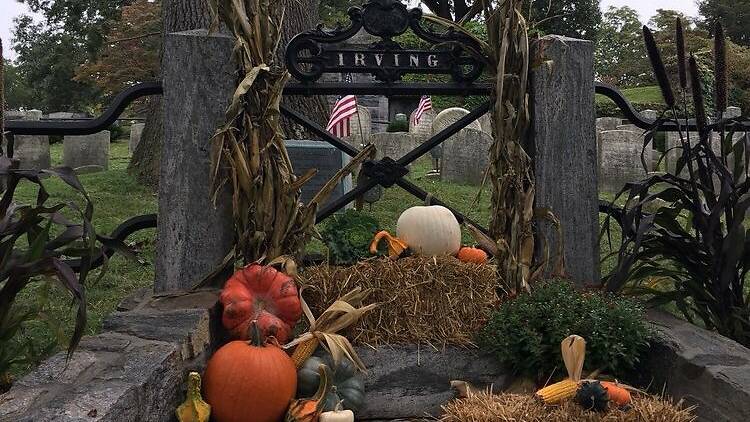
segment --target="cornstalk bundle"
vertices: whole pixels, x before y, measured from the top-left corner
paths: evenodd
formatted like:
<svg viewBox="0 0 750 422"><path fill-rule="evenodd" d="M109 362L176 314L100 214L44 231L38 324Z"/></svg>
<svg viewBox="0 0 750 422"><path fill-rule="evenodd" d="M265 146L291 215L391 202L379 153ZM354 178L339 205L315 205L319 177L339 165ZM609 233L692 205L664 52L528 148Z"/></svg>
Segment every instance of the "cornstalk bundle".
<svg viewBox="0 0 750 422"><path fill-rule="evenodd" d="M564 272L562 258L562 242L559 222L550 210L534 208L535 184L532 159L525 151L526 132L529 126L528 83L530 60L528 26L521 9L523 2L519 0L506 0L498 6L492 0L477 0L467 17L482 13L487 27L487 42L483 42L461 27L464 22L456 24L444 19L432 16L427 19L459 31L472 38L481 49L476 53L489 58L490 64L489 70L495 81L492 97L495 104L492 111L493 143L490 149L490 164L487 177L492 186L492 215L489 230L496 247L494 252L498 265L499 278L505 282L511 290L529 289L528 283L543 273L549 260L549 249L545 243L539 262L534 262L535 248L533 221L540 218L548 220L556 227L559 239L554 257L556 261L553 272L560 275Z"/></svg>
<svg viewBox="0 0 750 422"><path fill-rule="evenodd" d="M226 113L226 123L218 129L212 140L212 174L214 198L227 185L231 188L235 238L234 255L248 262L265 259L269 261L283 255L296 255L308 240L314 224L317 205L326 199L340 179L346 175L372 151L365 150L323 187L307 206L300 203L301 186L316 174L313 170L298 178L294 174L281 132L279 107L284 85L290 76L278 61L275 53L279 45L284 11L283 2L276 0L209 0L213 16L212 30L217 29L221 21L236 37L233 58L238 68L238 83Z"/></svg>

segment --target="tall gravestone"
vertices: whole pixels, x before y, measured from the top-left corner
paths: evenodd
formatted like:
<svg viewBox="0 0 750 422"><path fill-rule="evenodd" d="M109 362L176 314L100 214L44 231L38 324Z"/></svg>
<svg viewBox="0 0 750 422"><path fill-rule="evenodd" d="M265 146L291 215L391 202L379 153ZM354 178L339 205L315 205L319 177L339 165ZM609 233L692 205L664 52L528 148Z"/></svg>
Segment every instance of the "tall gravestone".
<svg viewBox="0 0 750 422"><path fill-rule="evenodd" d="M19 168L25 169L40 170L50 168L51 164L49 137L42 135L13 135L13 157L19 160ZM43 113L39 110L28 110L11 116L11 118L15 117L21 120L32 120L37 121L41 119Z"/></svg>
<svg viewBox="0 0 750 422"><path fill-rule="evenodd" d="M129 141L129 150L132 154L134 152L141 139L142 135L145 125L144 123L133 123L130 128Z"/></svg>
<svg viewBox="0 0 750 422"><path fill-rule="evenodd" d="M68 135L64 137L63 146L63 165L74 168L89 167L98 167L103 170L107 170L109 166L110 136L110 131L103 131L88 135L78 135L74 136Z"/></svg>
<svg viewBox="0 0 750 422"><path fill-rule="evenodd" d="M450 139L444 142L440 176L444 181L462 184L477 185L481 184L489 164L489 149L494 139L490 134L474 129L463 129Z"/></svg>
<svg viewBox="0 0 750 422"><path fill-rule="evenodd" d="M433 119L431 134L433 136L437 134L462 118L470 113L468 110L458 107L454 107L443 110ZM431 151L433 158L441 159L443 156L443 146L441 145ZM480 131L482 130L479 120L475 120L465 127L465 129L472 129ZM454 135L444 142L456 139L456 135Z"/></svg>
<svg viewBox="0 0 750 422"><path fill-rule="evenodd" d="M642 145L642 139L639 133L623 130L610 130L599 133L600 156L599 189L604 192L617 193L629 182L635 182L643 179L648 173L643 167L641 159ZM651 161L651 157L649 149L644 157L647 163Z"/></svg>
<svg viewBox="0 0 750 422"><path fill-rule="evenodd" d="M164 104L164 140L162 149L159 185L159 214L154 288L156 292L189 289L215 270L232 248L233 238L231 199L228 191L221 192L214 206L211 200L211 163L209 142L217 127L224 123L224 114L234 91L236 69L230 59L235 39L223 34L208 35L206 30L193 30L169 34L165 37L163 66Z"/></svg>
<svg viewBox="0 0 750 422"><path fill-rule="evenodd" d="M595 130L593 50L593 42L558 36L546 36L539 39L534 47L544 60L552 60L553 66L539 66L531 72L531 103L533 107L531 135L533 141L536 184L536 206L549 208L560 220L564 237L564 253L567 273L576 281L586 283L599 282L599 253L598 236L599 232L596 135ZM547 223L540 223L540 229L547 239L553 239L551 252L557 250L554 227Z"/></svg>

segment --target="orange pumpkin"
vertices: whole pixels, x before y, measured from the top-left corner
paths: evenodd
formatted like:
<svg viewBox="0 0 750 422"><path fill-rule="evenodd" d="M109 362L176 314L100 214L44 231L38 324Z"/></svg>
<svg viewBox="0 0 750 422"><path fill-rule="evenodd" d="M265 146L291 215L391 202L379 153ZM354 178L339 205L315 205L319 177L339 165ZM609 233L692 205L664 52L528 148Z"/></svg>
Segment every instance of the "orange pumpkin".
<svg viewBox="0 0 750 422"><path fill-rule="evenodd" d="M224 307L222 319L222 324L229 332L232 338L244 340L248 339L248 330L251 321L256 321L260 330L264 337L273 336L281 343L287 342L293 327L300 319L302 311L297 288L293 279L287 275L270 266L262 266L258 264L251 264L234 273L226 283L220 296L220 300Z"/></svg>
<svg viewBox="0 0 750 422"><path fill-rule="evenodd" d="M488 257L487 253L483 250L478 248L470 247L463 247L458 251L457 257L460 261L470 263L482 264L487 263Z"/></svg>
<svg viewBox="0 0 750 422"><path fill-rule="evenodd" d="M631 395L629 391L618 384L613 382L602 381L601 384L606 390L610 401L615 403L620 406L628 405L631 401Z"/></svg>
<svg viewBox="0 0 750 422"><path fill-rule="evenodd" d="M233 341L220 348L209 360L204 377L204 396L212 410L212 420L219 422L278 422L284 415L295 394L297 385L296 370L291 358L276 344L264 344L257 324L251 323L252 338L251 342Z"/></svg>

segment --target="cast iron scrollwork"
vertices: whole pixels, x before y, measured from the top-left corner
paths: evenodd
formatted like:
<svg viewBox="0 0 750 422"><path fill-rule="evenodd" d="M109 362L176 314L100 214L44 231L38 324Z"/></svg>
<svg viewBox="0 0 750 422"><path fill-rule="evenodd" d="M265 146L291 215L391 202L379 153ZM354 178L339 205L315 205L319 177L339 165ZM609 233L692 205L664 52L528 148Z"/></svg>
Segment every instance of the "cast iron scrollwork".
<svg viewBox="0 0 750 422"><path fill-rule="evenodd" d="M371 0L363 6L351 8L348 13L350 20L348 26L328 29L321 26L298 35L291 40L286 49L286 65L292 76L303 83L313 83L326 73L349 73L372 74L377 80L388 83L399 81L405 74L449 74L456 83L471 83L480 76L487 61L481 54L480 49L470 37L449 29L438 33L425 26L421 9L416 8L409 10L398 0ZM433 46L430 50L405 49L394 39L410 29L420 38ZM363 27L366 32L380 39L364 48L343 47L341 44L355 36Z"/></svg>

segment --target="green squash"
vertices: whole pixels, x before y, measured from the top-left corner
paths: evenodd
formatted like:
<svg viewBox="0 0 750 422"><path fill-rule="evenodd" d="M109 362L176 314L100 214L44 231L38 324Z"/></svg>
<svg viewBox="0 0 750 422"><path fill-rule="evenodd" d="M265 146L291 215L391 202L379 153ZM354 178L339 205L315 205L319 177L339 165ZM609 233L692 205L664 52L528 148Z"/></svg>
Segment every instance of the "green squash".
<svg viewBox="0 0 750 422"><path fill-rule="evenodd" d="M353 364L344 358L336 367L329 355L324 358L313 356L306 360L298 372L298 381L297 398L309 397L315 394L319 384L319 377L318 368L321 363L326 364L332 371L331 390L325 397L324 411L334 411L338 402L342 401L343 408L357 412L364 401L365 386L363 377L357 373Z"/></svg>

